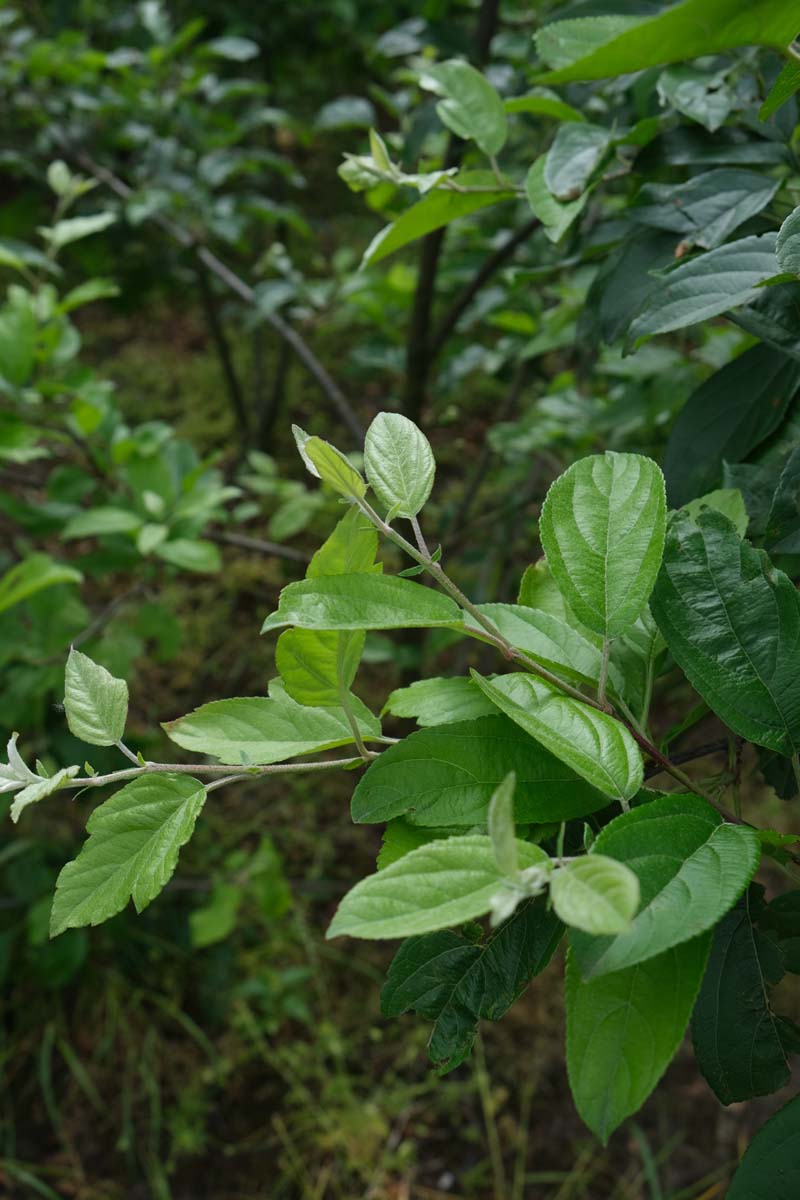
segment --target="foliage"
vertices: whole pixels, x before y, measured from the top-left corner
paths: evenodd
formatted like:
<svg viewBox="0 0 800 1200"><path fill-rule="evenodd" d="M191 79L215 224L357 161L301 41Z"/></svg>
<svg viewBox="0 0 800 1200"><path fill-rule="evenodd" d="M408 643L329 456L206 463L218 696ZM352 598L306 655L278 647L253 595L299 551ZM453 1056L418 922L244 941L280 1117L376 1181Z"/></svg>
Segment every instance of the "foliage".
<svg viewBox="0 0 800 1200"><path fill-rule="evenodd" d="M293 322L312 315L359 339L351 371L399 395L368 424L362 453L343 453L317 418L293 432L315 492L279 479L273 459L252 452L235 486L160 423L129 425L106 383L76 363L80 342L71 311L112 297L111 285L93 277L64 292L59 271L71 244L156 220L191 254L211 243L245 259L265 218L306 237L305 222L285 204L265 215L255 184L273 176L295 186L293 159L247 143L254 130L303 130L264 102L266 89L216 77L208 61L247 62L259 49L239 34L199 41L200 28L174 30L157 4L140 9L150 47L96 53L84 37L71 80L64 37L39 42L6 22L25 50L16 104L35 128L57 209L38 246L9 238L0 243L2 268L16 274L0 316L5 461L43 465L46 500L4 502L3 512L26 532L0 585L0 646L7 662L61 658L70 640L91 645L94 627L76 596L94 570L219 571L222 558L207 533L229 511L247 521L262 510L241 488L289 507L271 531L279 539L345 508L302 580L286 584L261 633L279 632L267 694L221 697L163 724L167 738L202 762L151 761L125 744L129 665L72 649L63 682L66 725L95 751L96 766L72 748L30 768L11 737L0 777L14 819L33 827L32 805L123 784L92 811L85 848L59 872L50 921L58 939L156 902L219 789L278 776L361 770L351 794L354 822L387 824L375 869L341 898L328 937L402 938L381 995L386 1016L415 1012L433 1023L429 1057L445 1073L468 1058L481 1020L499 1020L565 940L566 1066L578 1113L603 1142L649 1098L691 1024L697 1065L723 1104L769 1094L786 1084L800 1029L773 1008L773 988L798 970L798 892L764 896L755 873L795 869L794 833L777 832L741 804L743 759L757 786L793 796L800 787L798 396L797 72L780 60L798 29L787 0L703 5L684 0L653 12L543 13L534 64L522 37L490 38L467 63L432 21L401 28L383 69L380 133L363 98L337 99L317 115L316 132L361 129L365 145L346 155L339 176L383 221L356 274L347 255L318 287L275 241L259 266L282 279L235 286L253 329L266 320L298 352ZM763 1126L743 1160L731 1194L789 1194L798 1109L793 1101ZM79 176L68 163L81 142L99 146L115 174L130 147L142 149L124 205L87 212L83 200L105 173L90 161ZM705 778L686 775L672 744L710 713L729 767ZM425 675L374 696L359 671L390 631ZM207 904L193 913L195 946L214 945L234 928L237 890L217 878ZM545 557L526 569L511 603L517 511L539 497L551 479L534 524ZM477 397L495 401L472 477L460 494L452 475L479 407L464 384L478 376ZM353 413L301 341L299 354L346 425ZM97 544L100 562L54 554L54 541ZM38 700L62 687L53 668L25 684ZM233 402L243 449L260 419ZM209 327L219 331L219 309L200 273ZM36 162L21 146L10 165L33 174ZM680 785L669 793L647 786L657 773ZM148 114L140 130L128 128L133 106ZM18 622L25 603L40 634Z"/></svg>

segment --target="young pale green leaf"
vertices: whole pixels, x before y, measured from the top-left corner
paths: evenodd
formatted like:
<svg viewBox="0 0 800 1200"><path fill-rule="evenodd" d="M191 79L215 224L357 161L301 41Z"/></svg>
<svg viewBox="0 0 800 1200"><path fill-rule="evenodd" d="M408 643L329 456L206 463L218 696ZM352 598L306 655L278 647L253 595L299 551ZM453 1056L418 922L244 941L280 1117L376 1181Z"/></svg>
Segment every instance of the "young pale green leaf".
<svg viewBox="0 0 800 1200"><path fill-rule="evenodd" d="M694 520L702 513L712 509L723 514L734 526L740 538L744 537L747 531L749 520L743 497L741 491L736 488L721 488L698 497L683 506L683 511Z"/></svg>
<svg viewBox="0 0 800 1200"><path fill-rule="evenodd" d="M433 678L415 681L407 687L396 689L387 698L383 711L399 717L415 719L419 726L426 727L470 720L496 713L496 708L484 695L471 679L463 677Z"/></svg>
<svg viewBox="0 0 800 1200"><path fill-rule="evenodd" d="M760 295L761 285L780 272L775 252L778 234L770 232L743 238L693 258L671 270L650 293L645 307L630 325L629 342L635 347L651 336L687 327L753 301Z"/></svg>
<svg viewBox="0 0 800 1200"><path fill-rule="evenodd" d="M604 795L621 802L629 800L642 786L643 764L640 752L630 733L619 721L564 694L543 680L531 675L513 673L490 681L473 672L471 676L498 708L554 755Z"/></svg>
<svg viewBox="0 0 800 1200"><path fill-rule="evenodd" d="M740 463L778 428L800 383L800 362L762 342L750 348L715 373L693 392L678 415L667 444L663 462L669 503L677 508L713 487L722 474L723 462Z"/></svg>
<svg viewBox="0 0 800 1200"><path fill-rule="evenodd" d="M59 770L49 777L41 777L30 783L21 790L16 792L10 811L10 815L12 822L16 823L24 810L30 805L51 796L79 773L79 766L71 766Z"/></svg>
<svg viewBox="0 0 800 1200"><path fill-rule="evenodd" d="M13 567L0 577L0 613L29 598L44 589L63 583L80 583L83 579L82 573L73 567L56 561L44 553L33 553Z"/></svg>
<svg viewBox="0 0 800 1200"><path fill-rule="evenodd" d="M357 574L315 578L292 583L281 591L278 609L265 620L261 633L290 624L303 629L382 629L449 626L460 627L462 623L462 612L453 601L432 589L398 577L373 574Z"/></svg>
<svg viewBox="0 0 800 1200"><path fill-rule="evenodd" d="M428 440L419 428L402 414L381 412L374 419L367 430L364 449L364 465L368 481L375 493L394 516L409 518L416 516L428 499L433 485L435 470L435 460Z"/></svg>
<svg viewBox="0 0 800 1200"><path fill-rule="evenodd" d="M786 1053L781 1040L778 1021L770 1006L769 988L782 978L784 970L780 948L754 925L754 918L763 904L755 885L715 928L708 965L692 1018L693 1047L699 1068L721 1103L728 1104L772 1093L786 1084L790 1076Z"/></svg>
<svg viewBox="0 0 800 1200"><path fill-rule="evenodd" d="M577 1110L587 1125L604 1143L616 1128L643 1104L661 1077L682 1040L702 978L711 934L705 934L630 968L588 981L583 980L572 949L567 958L565 986L567 1025L567 1067L572 1094Z"/></svg>
<svg viewBox="0 0 800 1200"><path fill-rule="evenodd" d="M541 222L548 240L558 242L575 222L582 211L589 197L589 190L581 192L576 198L566 202L559 201L552 193L545 180L545 170L546 156L542 155L534 161L527 174L525 181L525 191L532 212Z"/></svg>
<svg viewBox="0 0 800 1200"><path fill-rule="evenodd" d="M67 245L99 232L103 231L117 220L116 214L107 211L94 214L60 220L53 227L40 227L39 231L55 250L59 250Z"/></svg>
<svg viewBox="0 0 800 1200"><path fill-rule="evenodd" d="M395 1017L412 1010L435 1023L428 1044L429 1055L440 1074L452 1070L469 1055L480 1020L499 1020L520 995L531 978L548 966L564 928L546 906L544 898L522 901L513 916L478 944L448 930L412 938L402 944L390 965L381 995L382 1014Z"/></svg>
<svg viewBox="0 0 800 1200"><path fill-rule="evenodd" d="M641 907L628 929L612 937L598 937L576 932L572 938L573 953L585 977L607 974L635 966L710 929L729 910L746 888L760 862L760 846L757 834L751 827L726 824L707 802L693 795L671 794L658 797L614 819L598 835L593 849L628 865L638 877L641 891Z"/></svg>
<svg viewBox="0 0 800 1200"><path fill-rule="evenodd" d="M480 612L494 623L506 639L515 647L524 651L542 665L570 679L595 685L601 672L602 640L598 642L590 631L551 613L519 605L497 604L477 605ZM609 678L615 692L622 695L625 680L615 665L609 669ZM467 614L464 622L480 631L480 627L471 615Z"/></svg>
<svg viewBox="0 0 800 1200"><path fill-rule="evenodd" d="M120 912L131 898L140 913L162 889L175 870L179 851L192 835L196 819L204 804L206 792L202 783L186 775L164 773L137 777L93 811L87 824L88 838L76 859L63 868L57 879L50 924L51 936L56 936L68 928L98 924Z"/></svg>
<svg viewBox="0 0 800 1200"><path fill-rule="evenodd" d="M355 885L342 900L327 933L328 938L345 935L371 939L406 937L442 929L482 916L489 911L492 898L502 885L512 886L497 865L490 837L467 835L429 843L410 852L394 863ZM548 865L547 855L534 844L519 841L517 849L520 869Z"/></svg>
<svg viewBox="0 0 800 1200"><path fill-rule="evenodd" d="M519 862L515 832L514 805L514 794L516 786L516 777L514 772L510 771L496 788L490 800L488 815L488 830L497 864L503 874L514 877L517 873Z"/></svg>
<svg viewBox="0 0 800 1200"><path fill-rule="evenodd" d="M403 815L414 824L426 826L469 826L486 823L491 795L511 769L516 777L515 821L543 823L583 816L607 806L606 796L592 787L513 723L493 710L495 715L417 731L383 752L369 767L354 790L351 809L355 823L378 823Z"/></svg>
<svg viewBox="0 0 800 1200"><path fill-rule="evenodd" d="M789 274L800 275L800 205L783 221L777 238L776 253L781 272Z"/></svg>
<svg viewBox="0 0 800 1200"><path fill-rule="evenodd" d="M103 667L72 647L66 665L64 706L70 732L79 739L93 745L106 746L115 745L123 737L128 711L128 689L126 681L114 677Z"/></svg>
<svg viewBox="0 0 800 1200"><path fill-rule="evenodd" d="M578 619L604 638L616 638L631 627L644 608L657 576L663 551L666 511L664 479L656 463L644 456L609 452L577 461L553 483L547 494L540 518L540 535L550 572Z"/></svg>
<svg viewBox="0 0 800 1200"><path fill-rule="evenodd" d="M187 750L212 756L232 765L264 765L349 744L353 741L352 731L343 709L334 707L313 708L297 703L287 695L270 697L234 698L207 703L185 716L162 725L171 740ZM362 735L366 740L379 736L380 730L376 720L361 713L358 720Z"/></svg>
<svg viewBox="0 0 800 1200"><path fill-rule="evenodd" d="M366 572L378 572L382 569L374 562L378 544L377 532L374 527L357 507L352 506L339 521L332 532L320 548L313 555L305 575L308 579L334 575L351 575Z"/></svg>
<svg viewBox="0 0 800 1200"><path fill-rule="evenodd" d="M795 1200L800 1192L800 1096L797 1096L772 1116L758 1132L748 1148L735 1175L725 1200Z"/></svg>
<svg viewBox="0 0 800 1200"><path fill-rule="evenodd" d="M554 140L545 158L543 176L546 187L558 202L574 201L585 189L592 175L604 157L612 139L611 131L585 122L570 122L559 127Z"/></svg>
<svg viewBox="0 0 800 1200"><path fill-rule="evenodd" d="M495 89L481 73L464 60L450 60L439 64L426 65L420 78L421 85L444 98L437 104L437 113L444 124L459 137L474 141L487 156L497 155L504 145L507 134L507 119L502 101Z"/></svg>
<svg viewBox="0 0 800 1200"><path fill-rule="evenodd" d="M384 829L381 847L376 860L376 869L381 870L402 858L411 851L425 844L451 836L469 833L469 827L429 828L412 824L404 818L400 817L389 821Z"/></svg>
<svg viewBox="0 0 800 1200"><path fill-rule="evenodd" d="M640 890L638 877L623 863L600 854L592 853L570 861L553 872L550 883L550 894L555 912L565 924L595 935L609 935L622 932L628 928L639 906Z"/></svg>
<svg viewBox="0 0 800 1200"><path fill-rule="evenodd" d="M444 184L437 186L378 233L366 249L362 262L364 266L374 264L393 252L457 219L498 203L517 198L513 189L494 191L498 184L491 172L468 171L459 174L452 179L461 188L487 189L482 191L459 191Z"/></svg>
<svg viewBox="0 0 800 1200"><path fill-rule="evenodd" d="M142 518L131 510L111 507L96 507L77 514L66 522L61 532L63 540L119 533L134 532L140 528L143 523Z"/></svg>
<svg viewBox="0 0 800 1200"><path fill-rule="evenodd" d="M306 439L303 446L304 457L313 464L320 479L344 498L363 497L366 493L366 485L360 475L339 450L319 437L311 436Z"/></svg>
<svg viewBox="0 0 800 1200"><path fill-rule="evenodd" d="M740 46L768 45L783 51L797 34L797 13L791 0L750 0L744 9L740 0L683 0L650 17L606 16L557 21L544 26L537 36L537 47L542 58L557 69L540 76L541 83L553 84L617 76L672 62L679 62L707 55L719 54Z"/></svg>
<svg viewBox="0 0 800 1200"><path fill-rule="evenodd" d="M355 677L363 650L365 639L364 631L333 631L290 629L283 632L278 639L275 651L275 665L285 685L287 694L300 704L314 706L337 706L341 701L341 689L349 690Z"/></svg>
<svg viewBox="0 0 800 1200"><path fill-rule="evenodd" d="M797 646L800 642L800 598L789 577L772 567L765 555L741 540L732 524L722 514L710 509L693 519L684 513L677 513L670 522L663 563L650 606L673 657L704 700L732 730L748 740L788 756L800 750L800 679L795 668Z"/></svg>

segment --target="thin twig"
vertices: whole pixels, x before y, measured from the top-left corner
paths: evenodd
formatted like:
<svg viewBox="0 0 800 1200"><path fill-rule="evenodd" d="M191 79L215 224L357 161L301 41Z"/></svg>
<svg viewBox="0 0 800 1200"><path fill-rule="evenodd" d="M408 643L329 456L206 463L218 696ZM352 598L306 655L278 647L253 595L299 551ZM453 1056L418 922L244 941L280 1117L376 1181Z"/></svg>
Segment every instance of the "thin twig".
<svg viewBox="0 0 800 1200"><path fill-rule="evenodd" d="M205 534L207 538L219 543L232 545L267 555L281 557L304 564L310 561L308 555L292 547L266 540L253 538L242 534L218 531L212 531Z"/></svg>
<svg viewBox="0 0 800 1200"><path fill-rule="evenodd" d="M260 315L291 347L295 354L315 380L350 432L360 440L363 436L364 430L347 398L297 331L277 313L267 310L258 310ZM155 213L149 218L183 247L192 251L200 262L246 303L256 306L256 291L204 245L200 243L186 230L164 214ZM78 163L122 199L128 200L133 194L133 189L109 169L96 162L83 151L73 154Z"/></svg>
<svg viewBox="0 0 800 1200"><path fill-rule="evenodd" d="M361 756L331 760L311 762L283 763L258 766L238 766L234 764L179 764L147 762L143 765L101 775L76 777L64 783L63 788L70 789L106 786L150 774L179 774L223 776L227 773L231 778L243 779L248 777L339 769L363 763ZM230 776L233 767L238 773L234 776Z"/></svg>

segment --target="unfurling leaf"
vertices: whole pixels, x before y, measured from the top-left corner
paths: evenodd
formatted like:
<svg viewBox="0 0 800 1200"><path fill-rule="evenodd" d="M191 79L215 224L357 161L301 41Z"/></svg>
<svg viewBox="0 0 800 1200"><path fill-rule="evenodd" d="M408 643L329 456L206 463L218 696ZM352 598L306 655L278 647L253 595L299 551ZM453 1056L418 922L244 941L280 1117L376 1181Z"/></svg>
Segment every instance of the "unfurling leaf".
<svg viewBox="0 0 800 1200"><path fill-rule="evenodd" d="M427 500L433 485L435 470L435 460L428 440L414 423L401 414L384 412L377 415L367 431L364 450L364 466L370 486L393 515L405 518L415 517Z"/></svg>
<svg viewBox="0 0 800 1200"><path fill-rule="evenodd" d="M564 923L588 933L597 935L621 933L628 928L639 906L640 890L638 877L623 863L603 855L592 853L573 860L553 872L550 883L550 893L555 911Z"/></svg>
<svg viewBox="0 0 800 1200"><path fill-rule="evenodd" d="M66 664L64 707L70 731L76 738L93 745L110 746L120 741L124 733L128 709L128 687L124 680L116 678L86 655L72 648Z"/></svg>

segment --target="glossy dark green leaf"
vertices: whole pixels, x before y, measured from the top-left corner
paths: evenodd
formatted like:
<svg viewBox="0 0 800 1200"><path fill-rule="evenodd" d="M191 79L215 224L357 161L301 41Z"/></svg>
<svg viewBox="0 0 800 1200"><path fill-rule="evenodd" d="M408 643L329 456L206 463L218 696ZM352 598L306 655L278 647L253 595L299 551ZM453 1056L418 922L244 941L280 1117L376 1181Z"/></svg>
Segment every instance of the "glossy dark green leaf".
<svg viewBox="0 0 800 1200"><path fill-rule="evenodd" d="M759 116L762 121L767 120L800 89L800 63L795 59L790 59L784 65L759 111Z"/></svg>
<svg viewBox="0 0 800 1200"><path fill-rule="evenodd" d="M629 338L634 346L651 336L687 327L751 302L759 293L760 285L779 273L775 250L777 233L765 233L726 244L689 260L666 274L660 281L659 287L650 293L647 305L630 325Z"/></svg>
<svg viewBox="0 0 800 1200"><path fill-rule="evenodd" d="M800 361L800 323L798 319L798 308L800 304L800 282L787 281L762 288L751 304L730 314L728 318L747 332L764 341L770 346Z"/></svg>
<svg viewBox="0 0 800 1200"><path fill-rule="evenodd" d="M568 954L566 974L567 1063L570 1085L577 1110L589 1128L603 1141L629 1116L643 1104L663 1074L683 1038L704 969L711 935L705 934L639 964L589 981L583 979L573 950Z"/></svg>
<svg viewBox="0 0 800 1200"><path fill-rule="evenodd" d="M417 731L382 753L369 767L353 792L351 811L355 823L384 822L403 815L414 824L429 826L467 826L486 822L492 793L510 770L516 773L515 814L517 822L545 823L585 815L603 808L608 800L504 716L496 715Z"/></svg>
<svg viewBox="0 0 800 1200"><path fill-rule="evenodd" d="M711 509L693 520L684 513L676 513L668 529L663 565L651 600L651 609L673 657L704 700L732 730L748 740L790 756L800 748L800 679L796 667L800 638L800 598L789 577L772 567L765 555L741 540L731 522Z"/></svg>
<svg viewBox="0 0 800 1200"><path fill-rule="evenodd" d="M491 933L485 941L476 944L449 930L404 941L392 962L381 995L381 1007L385 1016L397 1016L412 1010L435 1023L429 1043L429 1055L441 1073L454 1069L468 1056L481 1019L498 1021L521 994L530 979L543 970L550 960L564 928L548 909L543 898L522 903L511 918Z"/></svg>
<svg viewBox="0 0 800 1200"><path fill-rule="evenodd" d="M778 427L800 382L800 363L769 346L756 344L706 380L689 398L677 418L667 445L663 465L669 503L677 508L721 483L723 461L739 463Z"/></svg>
<svg viewBox="0 0 800 1200"><path fill-rule="evenodd" d="M769 1120L758 1132L747 1150L728 1191L726 1200L795 1200L800 1193L800 1097L795 1097Z"/></svg>
<svg viewBox="0 0 800 1200"><path fill-rule="evenodd" d="M756 832L748 827L725 824L709 803L693 795L672 794L660 796L619 816L605 826L594 842L593 852L611 857L629 866L639 878L641 897L640 909L627 930L612 937L594 937L576 931L571 938L574 956L585 976L605 975L647 960L710 929L736 903L760 862L760 846Z"/></svg>
<svg viewBox="0 0 800 1200"><path fill-rule="evenodd" d="M674 235L649 229L638 230L606 258L592 283L587 298L587 308L581 318L581 326L591 330L606 343L615 342L624 335L635 316L643 309L650 294L660 283L652 273L668 266L674 261L675 241Z"/></svg>
<svg viewBox="0 0 800 1200"><path fill-rule="evenodd" d="M752 888L715 928L708 964L692 1017L692 1032L695 1055L701 1071L721 1103L728 1104L771 1093L789 1081L789 1070L776 1019L770 1006L769 988L784 975L780 949L754 925L753 917L762 901Z"/></svg>

